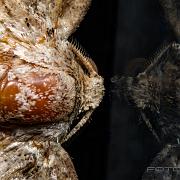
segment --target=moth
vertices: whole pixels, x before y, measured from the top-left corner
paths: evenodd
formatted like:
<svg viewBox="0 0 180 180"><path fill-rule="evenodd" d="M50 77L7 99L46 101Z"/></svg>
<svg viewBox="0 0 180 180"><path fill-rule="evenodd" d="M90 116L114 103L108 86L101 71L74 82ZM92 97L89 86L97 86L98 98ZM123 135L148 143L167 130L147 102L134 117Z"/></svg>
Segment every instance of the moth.
<svg viewBox="0 0 180 180"><path fill-rule="evenodd" d="M166 146L162 152L164 159L159 159L161 155L157 156L153 161L153 167L163 167L168 164L163 162L167 159L167 162L174 167L180 167L179 163L173 163L171 158L169 158L169 154L176 158L178 162L180 150L176 144L179 144L180 134L180 40L180 19L179 15L180 11L180 4L178 0L160 0L166 16L175 37L172 41L164 43L155 54L154 54L150 64L148 65L149 59L143 59L143 58L134 60L134 64L138 61L138 64L143 63L141 67L136 70L134 65L134 71L130 73L132 74L121 77L115 76L112 81L116 84L116 90L119 95L123 97L138 110L142 118L150 130L162 146ZM143 179L146 180L154 179L159 180L164 180L168 179L169 175L173 175L171 171L166 176L162 170L159 176L156 176L156 171L147 172L149 176L144 176ZM179 178L178 172L173 172L178 176L171 176L176 177L175 180ZM169 146L173 146L169 152L167 149L169 143ZM133 65L131 69L133 69Z"/></svg>
<svg viewBox="0 0 180 180"><path fill-rule="evenodd" d="M179 111L180 99L179 93L180 93L179 85L180 81L179 77L180 73L180 66L178 56L179 51L180 47L177 43L171 43L164 46L158 51L156 56L154 60L144 71L133 77L121 77L119 80L117 76L112 80L117 83L117 91L121 94L127 99L129 103L133 104L139 111L142 117L145 122L157 139L159 141L170 142L175 143L180 136L179 126L178 122L180 117Z"/></svg>
<svg viewBox="0 0 180 180"><path fill-rule="evenodd" d="M0 179L69 179L78 179L70 158L66 151L62 148L62 144L66 141L82 127L89 119L94 110L100 103L104 93L103 78L98 73L95 63L73 44L68 39L76 29L83 18L90 4L90 0L8 0L0 0Z"/></svg>

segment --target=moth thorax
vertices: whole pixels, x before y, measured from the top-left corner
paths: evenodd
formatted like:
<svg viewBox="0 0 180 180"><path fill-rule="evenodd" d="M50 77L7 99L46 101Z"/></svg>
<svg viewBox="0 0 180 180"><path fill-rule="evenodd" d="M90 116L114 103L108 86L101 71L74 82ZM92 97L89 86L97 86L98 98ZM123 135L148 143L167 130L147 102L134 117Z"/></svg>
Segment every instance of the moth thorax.
<svg viewBox="0 0 180 180"><path fill-rule="evenodd" d="M14 65L10 63L9 64L2 62L0 65L0 122L9 122L15 124L32 124L48 122L67 121L73 112L75 104L75 98L76 94L75 85L75 80L67 73L63 71L58 71L34 65L27 63L22 63Z"/></svg>
<svg viewBox="0 0 180 180"><path fill-rule="evenodd" d="M155 104L159 104L160 98L159 92L160 88L160 84L157 77L151 76L149 76L145 74L140 74L134 81L131 88L132 88L132 95L131 95L134 102L137 106L139 108L143 109L151 107Z"/></svg>

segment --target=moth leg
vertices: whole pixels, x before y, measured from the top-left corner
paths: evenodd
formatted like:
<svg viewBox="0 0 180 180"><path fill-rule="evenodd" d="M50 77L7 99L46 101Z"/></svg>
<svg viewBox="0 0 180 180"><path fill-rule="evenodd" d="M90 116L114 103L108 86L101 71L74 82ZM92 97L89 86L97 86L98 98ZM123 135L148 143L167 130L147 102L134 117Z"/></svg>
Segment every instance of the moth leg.
<svg viewBox="0 0 180 180"><path fill-rule="evenodd" d="M141 110L141 114L142 118L146 125L152 133L153 135L159 143L161 142L159 137L156 132L155 132L151 123L150 122L150 121L142 111Z"/></svg>
<svg viewBox="0 0 180 180"><path fill-rule="evenodd" d="M91 110L87 112L86 113L78 123L67 135L61 142L62 143L67 142L75 133L76 135L76 131L77 133L80 129L82 127L87 123L90 118L90 117L92 114L93 110Z"/></svg>

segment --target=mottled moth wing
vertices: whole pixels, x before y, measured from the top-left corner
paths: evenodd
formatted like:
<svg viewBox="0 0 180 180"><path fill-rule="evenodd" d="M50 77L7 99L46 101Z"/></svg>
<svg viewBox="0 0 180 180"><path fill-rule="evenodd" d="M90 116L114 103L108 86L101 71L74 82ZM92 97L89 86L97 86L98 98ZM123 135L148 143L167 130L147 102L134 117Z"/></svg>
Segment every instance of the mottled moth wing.
<svg viewBox="0 0 180 180"><path fill-rule="evenodd" d="M10 138L1 139L0 156L0 174L1 180L10 180L17 179L15 180L29 179L33 179L46 180L50 179L67 180L76 180L78 179L72 162L67 152L63 149L61 145L50 141L44 141L46 142L30 140L25 142L20 142L14 141Z"/></svg>
<svg viewBox="0 0 180 180"><path fill-rule="evenodd" d="M33 1L25 0L0 0L0 31L6 31L10 32L15 36L21 41L32 43L36 43L37 39L40 41L46 40L47 41L53 40L60 41L68 38L71 33L76 29L83 18L90 4L90 0L51 0L53 1L47 0L31 0Z"/></svg>

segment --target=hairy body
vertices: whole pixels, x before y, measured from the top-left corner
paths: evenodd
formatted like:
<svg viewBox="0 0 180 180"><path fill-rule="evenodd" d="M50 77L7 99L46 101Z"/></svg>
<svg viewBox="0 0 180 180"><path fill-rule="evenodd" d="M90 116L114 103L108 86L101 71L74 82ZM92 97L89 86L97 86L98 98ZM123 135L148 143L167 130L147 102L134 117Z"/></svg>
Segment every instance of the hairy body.
<svg viewBox="0 0 180 180"><path fill-rule="evenodd" d="M150 65L149 63L149 59L144 59L140 58L135 60L133 64L142 62L144 67L139 67L140 71L137 71L134 65L134 71L132 65L131 68L135 73L130 72L130 74L119 78L118 76L114 77L113 81L116 85L116 91L121 97L125 97L126 100L138 110L142 118L149 129L161 145L165 147L160 154L153 159L151 166L156 168L163 167L180 168L179 159L180 150L178 145L180 136L180 40L180 13L179 0L160 0L165 13L166 18L174 34L174 40L164 44L150 60ZM143 177L143 180L168 180L170 179L179 180L179 171L172 171L172 169L169 171L159 170L159 172L153 170L146 172Z"/></svg>
<svg viewBox="0 0 180 180"><path fill-rule="evenodd" d="M74 32L83 18L90 4L90 0L61 0L47 1L49 0L32 1L22 0L18 1L14 0L0 0L0 127L1 131L0 136L0 142L1 146L0 150L2 166L0 166L0 179L77 179L72 163L68 155L63 149L61 144L66 141L82 127L88 120L93 111L99 104L102 98L104 89L103 84L103 80L98 74L96 66L90 58L85 56L75 45L68 41L68 37Z"/></svg>

